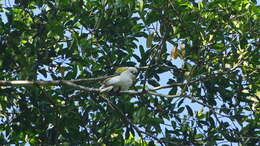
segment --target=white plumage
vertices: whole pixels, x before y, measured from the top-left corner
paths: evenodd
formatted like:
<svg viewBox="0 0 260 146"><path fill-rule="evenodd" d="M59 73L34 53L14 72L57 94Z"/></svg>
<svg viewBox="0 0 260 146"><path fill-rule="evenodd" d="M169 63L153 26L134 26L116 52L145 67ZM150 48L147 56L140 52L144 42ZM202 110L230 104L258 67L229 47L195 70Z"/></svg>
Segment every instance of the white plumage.
<svg viewBox="0 0 260 146"><path fill-rule="evenodd" d="M103 84L100 88L100 92L107 92L111 91L111 90L115 92L118 91L125 91L129 89L134 83L136 78L137 70L135 67L128 67L126 71L123 71L120 75L110 78L106 79L103 83Z"/></svg>

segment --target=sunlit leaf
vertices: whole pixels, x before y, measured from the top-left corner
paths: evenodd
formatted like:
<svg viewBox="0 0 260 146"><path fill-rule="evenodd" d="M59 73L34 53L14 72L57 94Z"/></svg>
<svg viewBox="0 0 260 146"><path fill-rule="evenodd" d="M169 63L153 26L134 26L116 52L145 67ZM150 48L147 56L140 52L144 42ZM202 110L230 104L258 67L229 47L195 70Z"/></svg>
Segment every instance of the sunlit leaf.
<svg viewBox="0 0 260 146"><path fill-rule="evenodd" d="M174 46L171 51L171 58L173 59L177 59L178 55L178 49Z"/></svg>

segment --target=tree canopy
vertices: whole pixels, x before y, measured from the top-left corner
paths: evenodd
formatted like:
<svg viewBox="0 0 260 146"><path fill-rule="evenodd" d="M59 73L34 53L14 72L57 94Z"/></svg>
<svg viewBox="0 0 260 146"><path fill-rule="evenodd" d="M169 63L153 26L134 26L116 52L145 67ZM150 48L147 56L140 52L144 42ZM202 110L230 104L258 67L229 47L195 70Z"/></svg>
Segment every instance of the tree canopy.
<svg viewBox="0 0 260 146"><path fill-rule="evenodd" d="M206 145L229 144L254 145L259 144L260 127L259 118L260 85L259 18L260 9L255 0L204 0L200 1L190 0L60 0L2 0L0 4L0 120L0 144L48 144L131 145ZM136 66L139 71L137 82L129 91L101 94L99 92L100 83L110 75L114 74L117 69L126 66Z"/></svg>

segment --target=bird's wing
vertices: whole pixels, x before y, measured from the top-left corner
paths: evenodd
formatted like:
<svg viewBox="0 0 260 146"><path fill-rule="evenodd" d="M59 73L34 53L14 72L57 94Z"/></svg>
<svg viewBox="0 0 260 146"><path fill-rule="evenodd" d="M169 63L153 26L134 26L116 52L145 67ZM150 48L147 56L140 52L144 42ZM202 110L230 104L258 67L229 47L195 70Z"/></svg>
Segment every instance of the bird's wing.
<svg viewBox="0 0 260 146"><path fill-rule="evenodd" d="M114 76L116 77L109 78L105 80L104 80L103 84L100 88L100 92L111 91L114 87L114 85L120 82L120 76Z"/></svg>
<svg viewBox="0 0 260 146"><path fill-rule="evenodd" d="M111 86L100 88L100 92L102 93L103 92L108 92L112 90L113 88L112 84Z"/></svg>
<svg viewBox="0 0 260 146"><path fill-rule="evenodd" d="M120 80L120 76L116 76L111 78L106 79L103 83L105 86L113 85L119 82Z"/></svg>

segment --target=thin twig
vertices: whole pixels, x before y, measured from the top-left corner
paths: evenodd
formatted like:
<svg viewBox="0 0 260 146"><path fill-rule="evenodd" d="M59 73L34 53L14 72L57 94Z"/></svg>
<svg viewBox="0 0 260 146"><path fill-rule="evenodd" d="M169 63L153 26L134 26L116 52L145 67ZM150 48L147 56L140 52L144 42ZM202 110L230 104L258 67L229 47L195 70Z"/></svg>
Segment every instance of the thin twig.
<svg viewBox="0 0 260 146"><path fill-rule="evenodd" d="M107 98L103 95L101 93L100 96L101 97L107 101L109 106L114 110L120 113L122 117L126 120L127 123L131 125L142 139L143 139L142 137L142 133L145 134L150 137L154 139L160 143L162 146L163 144L163 142L158 138L144 131L141 131L137 126L132 123L130 119L126 116L125 115L122 111Z"/></svg>

